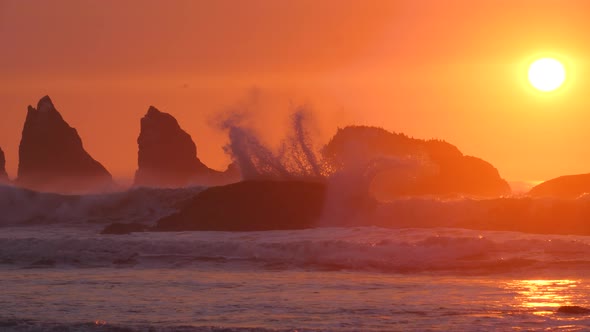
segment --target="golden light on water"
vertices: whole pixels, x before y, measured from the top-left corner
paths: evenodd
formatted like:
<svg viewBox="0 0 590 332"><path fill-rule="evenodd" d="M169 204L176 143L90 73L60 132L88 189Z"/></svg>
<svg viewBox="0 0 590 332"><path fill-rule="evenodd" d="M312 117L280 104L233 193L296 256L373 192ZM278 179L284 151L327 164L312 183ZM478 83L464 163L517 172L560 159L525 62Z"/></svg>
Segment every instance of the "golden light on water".
<svg viewBox="0 0 590 332"><path fill-rule="evenodd" d="M520 308L533 310L533 314L541 315L554 314L557 309L561 306L574 305L571 293L574 293L575 289L578 285L579 281L564 279L556 280L515 280L507 284L508 288L516 293L515 300Z"/></svg>

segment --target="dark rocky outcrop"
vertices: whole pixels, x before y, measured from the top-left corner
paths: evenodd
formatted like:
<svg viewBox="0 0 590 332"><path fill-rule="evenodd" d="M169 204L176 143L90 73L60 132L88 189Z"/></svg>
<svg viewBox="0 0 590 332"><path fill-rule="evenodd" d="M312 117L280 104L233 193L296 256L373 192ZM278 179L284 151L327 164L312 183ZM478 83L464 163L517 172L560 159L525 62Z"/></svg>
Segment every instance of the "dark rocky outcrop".
<svg viewBox="0 0 590 332"><path fill-rule="evenodd" d="M180 187L199 184L208 185L215 185L231 183L239 180L239 172L234 168L229 167L227 172L220 172L209 168L201 162L197 156L197 148L190 135L181 128L176 120L172 115L160 111L152 106L141 120L141 130L137 141L139 149L138 154L138 170L136 171L134 184L138 186L167 187Z"/></svg>
<svg viewBox="0 0 590 332"><path fill-rule="evenodd" d="M390 163L391 167L382 167L381 171L375 175L372 187L377 196L386 197L412 196L419 195L438 195L449 196L464 195L484 197L495 197L510 193L510 188L507 182L501 178L497 170L489 163L479 158L463 155L458 148L444 141L414 139L402 134L392 133L380 128L363 126L351 126L339 130L323 150L324 158L336 168L345 168L354 163L366 163L376 160L382 163ZM397 164L391 159L397 159Z"/></svg>
<svg viewBox="0 0 590 332"><path fill-rule="evenodd" d="M332 185L321 182L289 181L246 181L219 187L208 188L183 203L179 212L159 220L152 231L252 231L302 229L324 226L333 227L376 226L390 228L420 228L443 227L548 234L563 234L590 235L590 200L554 200L550 201L528 197L517 198L467 199L442 200L435 197L417 197L397 199L376 207L365 196L357 196L340 202L331 209L330 196L336 194L330 190Z"/></svg>
<svg viewBox="0 0 590 332"><path fill-rule="evenodd" d="M111 175L102 165L91 157L84 149L81 139L76 130L68 125L54 106L50 98L46 96L39 101L36 109L29 105L19 148L19 159L17 184L24 187L41 191L64 192L86 192L107 189L113 184Z"/></svg>
<svg viewBox="0 0 590 332"><path fill-rule="evenodd" d="M585 315L590 315L590 309L578 306L562 306L558 308L557 312L560 313L568 314Z"/></svg>
<svg viewBox="0 0 590 332"><path fill-rule="evenodd" d="M8 181L8 177L5 168L5 156L3 151L0 147L0 184L9 182Z"/></svg>
<svg viewBox="0 0 590 332"><path fill-rule="evenodd" d="M325 191L325 184L313 182L295 181L245 181L224 186L209 188L198 194L182 209L177 213L159 220L154 230L161 231L187 231L204 230L227 231L249 231L303 229L317 226L316 222L321 216L323 210Z"/></svg>
<svg viewBox="0 0 590 332"><path fill-rule="evenodd" d="M590 193L590 174L580 174L578 175L568 175L549 180L534 187L529 191L529 195L536 197L547 197L570 198L576 198L583 194Z"/></svg>

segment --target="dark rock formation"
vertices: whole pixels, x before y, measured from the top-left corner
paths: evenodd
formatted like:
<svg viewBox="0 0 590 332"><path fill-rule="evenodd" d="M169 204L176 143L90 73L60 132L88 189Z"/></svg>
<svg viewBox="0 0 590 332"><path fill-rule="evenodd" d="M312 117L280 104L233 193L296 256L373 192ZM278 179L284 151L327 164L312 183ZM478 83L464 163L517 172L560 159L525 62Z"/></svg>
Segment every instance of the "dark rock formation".
<svg viewBox="0 0 590 332"><path fill-rule="evenodd" d="M139 146L138 159L138 169L135 176L135 185L140 186L169 187L179 187L198 184L213 185L232 183L239 180L239 172L232 168L225 172L221 172L210 169L197 158L196 146L190 135L183 130L173 116L158 110L152 106L141 120L141 130L137 141Z"/></svg>
<svg viewBox="0 0 590 332"><path fill-rule="evenodd" d="M81 139L76 130L68 125L54 106L50 98L46 96L39 101L36 109L29 105L19 148L19 160L17 184L24 187L42 191L65 192L86 192L106 189L112 186L112 178L108 171L85 151Z"/></svg>
<svg viewBox="0 0 590 332"><path fill-rule="evenodd" d="M210 188L196 195L180 212L160 220L154 230L161 231L183 231L204 230L227 231L249 231L302 229L314 227L322 214L325 196L325 184L321 183L297 181L246 181L223 186Z"/></svg>
<svg viewBox="0 0 590 332"><path fill-rule="evenodd" d="M590 315L590 309L578 306L562 306L558 308L557 312L567 314Z"/></svg>
<svg viewBox="0 0 590 332"><path fill-rule="evenodd" d="M8 177L5 168L5 157L4 153L0 147L0 184L8 182Z"/></svg>
<svg viewBox="0 0 590 332"><path fill-rule="evenodd" d="M101 234L105 234L124 235L129 234L133 232L142 232L148 230L148 226L138 223L112 223L104 228Z"/></svg>
<svg viewBox="0 0 590 332"><path fill-rule="evenodd" d="M446 196L463 195L486 197L494 197L510 193L510 188L507 182L501 178L497 170L489 163L478 158L464 155L454 146L446 142L438 140L424 140L411 138L402 134L392 133L380 128L361 126L352 126L339 130L323 150L324 158L337 169L344 169L355 163L359 164L377 161L383 164L390 163L389 167L384 167L376 174L371 188L378 196L391 198L401 196L426 195L442 195Z"/></svg>
<svg viewBox="0 0 590 332"><path fill-rule="evenodd" d="M529 191L529 195L536 197L548 197L571 198L575 198L586 193L590 193L590 174L580 174L578 175L568 175L549 180L534 187Z"/></svg>

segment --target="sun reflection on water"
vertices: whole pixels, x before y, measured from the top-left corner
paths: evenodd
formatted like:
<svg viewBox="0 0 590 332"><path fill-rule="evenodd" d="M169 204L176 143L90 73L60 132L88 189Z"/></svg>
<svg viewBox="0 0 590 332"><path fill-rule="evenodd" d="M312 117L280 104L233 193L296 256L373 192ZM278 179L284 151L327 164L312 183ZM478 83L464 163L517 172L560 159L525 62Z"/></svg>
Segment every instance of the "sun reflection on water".
<svg viewBox="0 0 590 332"><path fill-rule="evenodd" d="M554 314L557 309L561 306L573 305L572 294L575 294L575 289L578 285L580 281L564 279L558 280L513 280L507 284L507 288L515 292L515 296L516 306L531 311L537 315L543 315Z"/></svg>

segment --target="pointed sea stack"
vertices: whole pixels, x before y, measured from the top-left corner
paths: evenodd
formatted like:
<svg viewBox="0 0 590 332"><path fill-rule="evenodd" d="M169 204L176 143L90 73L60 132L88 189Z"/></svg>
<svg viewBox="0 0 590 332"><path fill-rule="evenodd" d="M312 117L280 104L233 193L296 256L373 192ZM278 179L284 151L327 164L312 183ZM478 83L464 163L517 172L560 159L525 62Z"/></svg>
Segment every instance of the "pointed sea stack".
<svg viewBox="0 0 590 332"><path fill-rule="evenodd" d="M209 168L201 162L197 156L197 148L190 135L181 128L176 120L172 115L160 111L151 105L147 113L141 120L141 130L138 139L138 170L136 171L134 185L139 186L162 187L180 187L199 184L208 185L226 184L239 180L239 175L230 168L225 172L216 171Z"/></svg>
<svg viewBox="0 0 590 332"><path fill-rule="evenodd" d="M9 182L8 181L8 177L5 168L5 157L4 153L0 147L0 184Z"/></svg>
<svg viewBox="0 0 590 332"><path fill-rule="evenodd" d="M20 186L35 190L65 193L79 193L103 190L111 188L113 184L112 177L108 171L85 151L81 139L76 130L68 125L54 106L50 98L46 96L39 101L36 109L29 105L19 148L19 157L18 176L16 182Z"/></svg>

